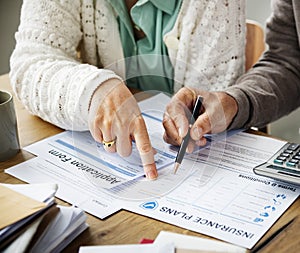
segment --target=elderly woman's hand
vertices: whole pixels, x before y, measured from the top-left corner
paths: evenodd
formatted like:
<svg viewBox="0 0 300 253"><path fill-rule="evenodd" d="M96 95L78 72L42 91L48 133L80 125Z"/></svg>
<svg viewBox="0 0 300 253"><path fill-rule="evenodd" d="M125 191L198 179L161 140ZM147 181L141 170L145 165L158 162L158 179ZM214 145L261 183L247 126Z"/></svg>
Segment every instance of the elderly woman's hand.
<svg viewBox="0 0 300 253"><path fill-rule="evenodd" d="M192 152L195 144L198 146L202 146L206 144L206 139L204 138L204 134L211 133L218 133L226 130L236 114L238 109L235 99L224 92L209 92L192 88L184 87L177 92L167 106L164 116L163 123L165 129L164 140L168 143L175 145L180 145L184 136L188 133L189 123L189 118L195 102L198 95L203 96L203 106L198 118L190 129L191 140L187 148L187 152Z"/></svg>
<svg viewBox="0 0 300 253"><path fill-rule="evenodd" d="M152 147L146 127L145 123L140 111L135 98L123 82L117 79L110 79L102 84L95 92L92 98L89 115L89 128L92 135L95 140L101 143L107 143L104 147L107 152L116 152L121 156L125 157L130 155L132 150L132 140L134 140L143 164L145 174L148 179L155 179L157 176L157 172L154 157L154 150Z"/></svg>

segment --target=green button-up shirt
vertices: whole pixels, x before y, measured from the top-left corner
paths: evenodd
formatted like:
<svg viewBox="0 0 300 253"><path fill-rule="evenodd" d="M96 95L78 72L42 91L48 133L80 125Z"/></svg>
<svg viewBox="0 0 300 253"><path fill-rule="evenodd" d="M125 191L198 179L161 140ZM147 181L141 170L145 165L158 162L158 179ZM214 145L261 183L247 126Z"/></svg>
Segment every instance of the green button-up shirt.
<svg viewBox="0 0 300 253"><path fill-rule="evenodd" d="M146 36L136 41L132 25L124 0L108 0L118 15L119 30L125 58L126 58L126 81L128 86L142 90L157 90L173 94L173 68L168 56L167 49L163 41L163 36L172 29L176 20L181 4L182 0L138 0L136 4L131 8L130 14L135 26L143 31Z"/></svg>

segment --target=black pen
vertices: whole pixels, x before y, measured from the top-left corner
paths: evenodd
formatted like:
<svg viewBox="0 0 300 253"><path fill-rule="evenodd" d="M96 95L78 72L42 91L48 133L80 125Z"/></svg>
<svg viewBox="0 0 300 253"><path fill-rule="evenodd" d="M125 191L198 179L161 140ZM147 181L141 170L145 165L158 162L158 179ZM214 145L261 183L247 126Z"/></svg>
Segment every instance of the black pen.
<svg viewBox="0 0 300 253"><path fill-rule="evenodd" d="M198 96L194 106L193 110L189 123L189 129L187 134L184 138L181 144L175 160L174 171L174 173L175 175L181 163L186 152L186 150L190 137L190 130L192 126L198 117L202 104L203 98L200 96Z"/></svg>

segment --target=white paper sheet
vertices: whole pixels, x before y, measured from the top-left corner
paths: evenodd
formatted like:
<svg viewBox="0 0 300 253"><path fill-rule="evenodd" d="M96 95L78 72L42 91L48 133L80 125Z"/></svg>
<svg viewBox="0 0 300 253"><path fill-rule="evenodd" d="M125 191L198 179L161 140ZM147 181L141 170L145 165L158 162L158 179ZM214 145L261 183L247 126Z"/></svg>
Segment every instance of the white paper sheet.
<svg viewBox="0 0 300 253"><path fill-rule="evenodd" d="M216 143L206 150L200 152L196 162L192 160L186 162L184 166L195 167L194 173L178 187L164 197L144 202L126 202L126 208L132 211L201 233L247 248L252 248L255 244L272 225L297 198L300 192L299 187L255 175L252 171L253 167L268 158L285 143L283 142L261 136L257 136L245 133L239 133L230 137L224 142Z"/></svg>
<svg viewBox="0 0 300 253"><path fill-rule="evenodd" d="M114 245L84 246L80 247L79 252L80 253L114 253L118 252L119 253L175 253L175 248L173 243L163 243L159 244L138 244L118 245Z"/></svg>
<svg viewBox="0 0 300 253"><path fill-rule="evenodd" d="M176 249L192 250L187 252L192 252L197 253L195 252L218 253L246 253L246 249L227 243L218 241L211 239L203 238L182 234L166 231L161 231L155 239L154 244L159 244L173 243Z"/></svg>

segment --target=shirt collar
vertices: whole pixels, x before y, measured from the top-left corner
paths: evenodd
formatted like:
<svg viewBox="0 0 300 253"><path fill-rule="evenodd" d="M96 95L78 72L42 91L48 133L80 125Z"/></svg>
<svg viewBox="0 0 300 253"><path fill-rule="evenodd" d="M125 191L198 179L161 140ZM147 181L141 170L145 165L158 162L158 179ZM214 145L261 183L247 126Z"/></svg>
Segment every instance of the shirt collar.
<svg viewBox="0 0 300 253"><path fill-rule="evenodd" d="M150 2L157 8L170 15L174 13L176 6L176 2L179 0L138 0L136 4L136 6L140 6L148 2Z"/></svg>

